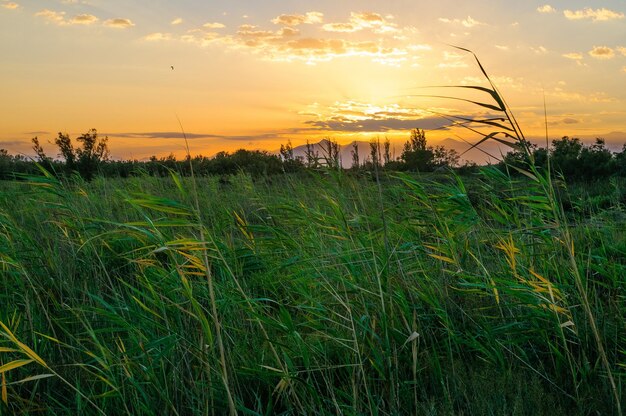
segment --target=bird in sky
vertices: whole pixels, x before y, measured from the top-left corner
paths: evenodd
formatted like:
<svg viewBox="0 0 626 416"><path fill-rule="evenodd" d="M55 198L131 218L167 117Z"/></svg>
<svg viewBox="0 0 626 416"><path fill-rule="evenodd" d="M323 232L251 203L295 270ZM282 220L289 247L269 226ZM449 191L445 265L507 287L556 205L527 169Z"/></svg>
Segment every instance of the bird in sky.
<svg viewBox="0 0 626 416"><path fill-rule="evenodd" d="M174 66L172 64L171 69L172 70L174 70Z"/></svg>

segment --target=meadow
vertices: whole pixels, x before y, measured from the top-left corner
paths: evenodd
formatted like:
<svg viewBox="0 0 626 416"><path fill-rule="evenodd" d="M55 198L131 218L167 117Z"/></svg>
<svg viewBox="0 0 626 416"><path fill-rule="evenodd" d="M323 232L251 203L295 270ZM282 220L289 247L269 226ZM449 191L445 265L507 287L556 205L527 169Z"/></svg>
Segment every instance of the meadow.
<svg viewBox="0 0 626 416"><path fill-rule="evenodd" d="M229 177L141 177L84 181L77 177L62 180L43 174L0 184L0 322L0 365L3 414L270 414L560 415L619 414L625 402L626 358L625 303L626 257L626 185L622 179L568 187L559 179L528 170L525 175L485 167L475 174L461 177L453 173L353 175L340 171L307 172L254 179L245 173Z"/></svg>

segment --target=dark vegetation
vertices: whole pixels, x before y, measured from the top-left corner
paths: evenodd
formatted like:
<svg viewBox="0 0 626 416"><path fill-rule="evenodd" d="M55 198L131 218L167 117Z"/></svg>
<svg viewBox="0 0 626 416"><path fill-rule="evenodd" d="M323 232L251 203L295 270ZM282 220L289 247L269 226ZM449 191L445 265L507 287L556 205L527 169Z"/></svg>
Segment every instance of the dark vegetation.
<svg viewBox="0 0 626 416"><path fill-rule="evenodd" d="M234 152L219 152L213 157L198 156L179 161L172 155L160 158L153 156L147 161L109 159L109 151L106 138L98 138L97 130L93 129L75 139L80 146L75 146L67 134L59 133L54 142L60 151L55 159L46 155L37 137L33 138L33 149L37 156L36 160L11 155L4 149L0 149L0 179L13 179L22 174L36 174L39 170L36 163L57 176L70 176L76 173L86 180L91 180L96 176L112 177L151 176L166 177L172 170L183 176L189 176L192 171L199 176L216 175L232 175L242 172L257 178L262 176L301 172L310 169L330 168L340 169L339 151L340 147L335 141L325 140L320 143L321 153L308 144L304 157L296 157L290 142L281 146L279 155L263 151L252 151L241 149ZM621 152L615 153L606 148L604 140L599 138L591 145L585 145L579 139L567 137L553 140L548 152L545 147L529 146L530 153L518 149L507 154L498 167L502 169L528 166L531 157L538 168L547 170L549 162L553 171L572 181L594 180L626 175L626 144ZM370 156L364 161L359 160L358 148L352 149L352 172L371 172L378 169L390 172L430 172L446 169L454 169L461 174L477 172L478 167L471 162L459 167L459 156L456 151L446 149L442 146L428 146L425 131L414 128L400 155L396 160L391 158L389 139L381 144L377 139L370 142Z"/></svg>

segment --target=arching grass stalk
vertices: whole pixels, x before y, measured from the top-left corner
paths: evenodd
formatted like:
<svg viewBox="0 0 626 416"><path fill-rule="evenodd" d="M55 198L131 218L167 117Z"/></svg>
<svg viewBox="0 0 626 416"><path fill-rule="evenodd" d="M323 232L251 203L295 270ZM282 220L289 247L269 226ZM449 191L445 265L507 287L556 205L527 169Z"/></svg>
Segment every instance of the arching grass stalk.
<svg viewBox="0 0 626 416"><path fill-rule="evenodd" d="M207 252L204 249L202 256L209 293L211 308L211 313L215 327L216 339L220 356L220 361L222 372L222 377L227 397L230 415L236 415L237 413L229 381L228 369L226 359L226 354L221 332L221 325L217 310L213 276L211 271ZM204 242L206 240L201 218L197 184L195 178L188 140L185 132L179 117L176 115L179 124L184 138L186 148L187 156L189 162L194 202L194 209L198 226L200 240Z"/></svg>
<svg viewBox="0 0 626 416"><path fill-rule="evenodd" d="M457 100L469 103L498 113L501 117L489 117L479 118L452 116L445 117L452 120L454 125L468 130L482 137L479 141L471 146L470 150L487 141L492 140L514 149L521 150L528 160L527 169L512 165L507 166L528 177L539 186L549 203L555 223L555 227L560 233L560 238L556 239L564 248L577 292L579 296L593 336L601 363L606 373L614 399L617 414L622 415L620 396L618 390L594 313L591 307L589 297L577 263L574 242L562 208L556 197L552 183L550 170L544 174L538 170L530 146L509 106L506 102L474 52L465 48L454 46L452 47L471 54L489 85L489 87L474 85L458 85L446 86L442 88L455 88L478 91L489 94L494 103L475 101L458 97L429 95L429 97ZM477 129L481 127L496 128L497 130L486 133Z"/></svg>
<svg viewBox="0 0 626 416"><path fill-rule="evenodd" d="M279 355L270 339L269 335L259 317L255 314L253 305L220 249L213 239L212 235L205 233L204 227L201 220L199 197L196 178L194 173L188 140L180 119L176 116L184 138L185 142L187 157L190 168L190 173L194 203L194 209L199 231L199 237L202 242L208 241L216 248L219 259L222 263L235 284L237 289L244 299L246 304L255 317L254 319L263 335L264 339L269 341L268 344L273 356L285 377L289 375L289 370ZM232 394L229 380L225 349L221 332L221 326L217 311L216 301L213 276L211 272L207 250L203 250L202 257L208 286L213 318L216 329L216 340L218 344L223 381L227 392L230 414L236 414L236 408ZM181 184L177 184L180 188Z"/></svg>

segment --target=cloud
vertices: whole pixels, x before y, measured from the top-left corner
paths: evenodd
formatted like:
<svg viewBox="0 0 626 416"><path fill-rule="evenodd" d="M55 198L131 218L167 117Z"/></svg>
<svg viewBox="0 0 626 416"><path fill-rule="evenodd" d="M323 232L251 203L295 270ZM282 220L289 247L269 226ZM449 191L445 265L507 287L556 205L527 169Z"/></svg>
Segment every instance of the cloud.
<svg viewBox="0 0 626 416"><path fill-rule="evenodd" d="M594 46L594 47L590 52L589 50L589 55L597 59L609 59L613 58L615 54L613 49L609 47L605 46Z"/></svg>
<svg viewBox="0 0 626 416"><path fill-rule="evenodd" d="M500 50L507 51L509 50L509 47L505 45L495 45L496 48Z"/></svg>
<svg viewBox="0 0 626 416"><path fill-rule="evenodd" d="M626 66L625 66L623 67L622 68L622 72L626 73Z"/></svg>
<svg viewBox="0 0 626 416"><path fill-rule="evenodd" d="M282 15L272 20L276 23L292 23L277 29L258 26L254 24L241 24L234 33L224 34L206 30L221 27L221 24L211 24L190 30L178 40L197 44L202 47L216 45L257 55L263 59L276 62L303 62L307 64L314 64L347 57L363 57L380 64L397 66L410 59L415 59L415 54L425 50L430 50L430 46L408 43L415 38L403 34L414 34L416 29L412 27L399 27L390 21L393 16L369 12L351 13L349 22L341 23L330 23L330 26L320 23L314 25L326 32L342 32L368 29L372 32L366 35L374 39L369 40L361 39L346 39L339 35L303 35L298 26L316 19L321 22L321 17L313 12L301 15ZM162 40L156 34L153 40Z"/></svg>
<svg viewBox="0 0 626 416"><path fill-rule="evenodd" d="M308 121L304 123L321 130L351 132L385 132L397 130L409 130L415 128L419 128L427 130L448 129L453 123L440 117L431 117L427 118L405 119L388 118L383 120L375 119L367 119L356 121L339 120L317 121Z"/></svg>
<svg viewBox="0 0 626 416"><path fill-rule="evenodd" d="M328 23L323 26L323 30L330 32L354 32L358 30L359 30L356 26L351 23Z"/></svg>
<svg viewBox="0 0 626 416"><path fill-rule="evenodd" d="M548 49L541 45L537 47L530 47L530 48L534 53L539 54L543 54L541 55L548 53Z"/></svg>
<svg viewBox="0 0 626 416"><path fill-rule="evenodd" d="M49 22L56 24L60 26L77 25L82 25L84 26L91 25L99 21L98 17L90 14L81 14L73 16L69 20L65 18L66 14L64 11L59 12L48 9L43 9L36 13L35 12L35 16L43 18Z"/></svg>
<svg viewBox="0 0 626 416"><path fill-rule="evenodd" d="M544 4L546 5L539 6L536 10L540 13L552 13L556 12L556 9L550 5L548 4Z"/></svg>
<svg viewBox="0 0 626 416"><path fill-rule="evenodd" d="M404 107L396 104L378 106L373 104L354 101L337 102L320 112L320 107L316 104L309 106L308 111L299 113L303 115L312 116L315 120L306 121L305 124L319 130L353 132L385 132L395 130L407 130L418 127L425 129L440 129L448 127L451 122L440 117L434 117L428 112L420 109Z"/></svg>
<svg viewBox="0 0 626 416"><path fill-rule="evenodd" d="M317 12L308 12L304 15L296 14L282 14L273 19L272 18L272 23L277 24L288 26L296 26L302 24L308 24L321 23L323 20L323 13Z"/></svg>
<svg viewBox="0 0 626 416"><path fill-rule="evenodd" d="M170 24L173 25L178 25L182 23L183 21L183 19L179 17L172 20Z"/></svg>
<svg viewBox="0 0 626 416"><path fill-rule="evenodd" d="M618 52L622 54L624 56L626 56L626 47L623 47L621 46L616 48Z"/></svg>
<svg viewBox="0 0 626 416"><path fill-rule="evenodd" d="M597 9L588 8L584 8L584 9L572 11L573 10L564 10L564 15L567 19L572 20L577 20L590 19L595 22L596 21L605 21L624 18L624 13L613 11L605 8Z"/></svg>
<svg viewBox="0 0 626 416"><path fill-rule="evenodd" d="M581 60L583 59L583 55L581 53L573 52L572 53L568 53L561 55L564 57L568 59L575 60Z"/></svg>
<svg viewBox="0 0 626 416"><path fill-rule="evenodd" d="M577 119L571 118L564 118L562 121L562 123L569 125L573 124L577 124L581 122Z"/></svg>
<svg viewBox="0 0 626 416"><path fill-rule="evenodd" d="M137 139L192 139L213 139L239 141L250 141L271 139L276 138L277 135L282 133L265 133L254 135L220 135L209 133L184 133L179 131L169 132L133 132L111 133L106 133L105 135L118 138Z"/></svg>
<svg viewBox="0 0 626 416"><path fill-rule="evenodd" d="M204 29L205 28L214 29L224 28L225 26L224 24L217 22L210 22L208 23L203 24Z"/></svg>
<svg viewBox="0 0 626 416"><path fill-rule="evenodd" d="M65 24L64 15L65 17L65 12L58 12L47 9L44 9L34 14L36 15L35 16L44 18L47 21L61 25Z"/></svg>
<svg viewBox="0 0 626 416"><path fill-rule="evenodd" d="M354 32L369 29L378 34L383 33L398 32L397 25L388 21L394 17L392 16L383 16L377 13L371 12L352 12L348 22L329 23L322 26L322 30L329 32Z"/></svg>
<svg viewBox="0 0 626 416"><path fill-rule="evenodd" d="M444 51L443 58L444 62L442 62L437 66L440 68L465 68L469 65L463 60L466 56L461 54L452 52Z"/></svg>
<svg viewBox="0 0 626 416"><path fill-rule="evenodd" d="M14 2L4 2L6 3L2 3L1 6L7 9L11 10L15 10L19 8L20 7L19 4L18 4Z"/></svg>
<svg viewBox="0 0 626 416"><path fill-rule="evenodd" d="M487 24L476 20L470 16L469 16L465 19L456 19L440 18L438 19L440 22L453 24L457 25L459 24L467 28L471 28L476 26L485 25Z"/></svg>
<svg viewBox="0 0 626 416"><path fill-rule="evenodd" d="M104 22L104 25L109 27L125 29L125 28L129 28L135 26L135 25L130 19L122 18L112 18L114 19L109 19Z"/></svg>
<svg viewBox="0 0 626 416"><path fill-rule="evenodd" d="M156 32L150 34L143 37L143 40L151 42L158 41L167 41L172 39L172 37L171 33L169 33Z"/></svg>
<svg viewBox="0 0 626 416"><path fill-rule="evenodd" d="M69 24L86 25L90 25L98 21L99 20L96 16L89 14L82 14L75 16L70 19Z"/></svg>

